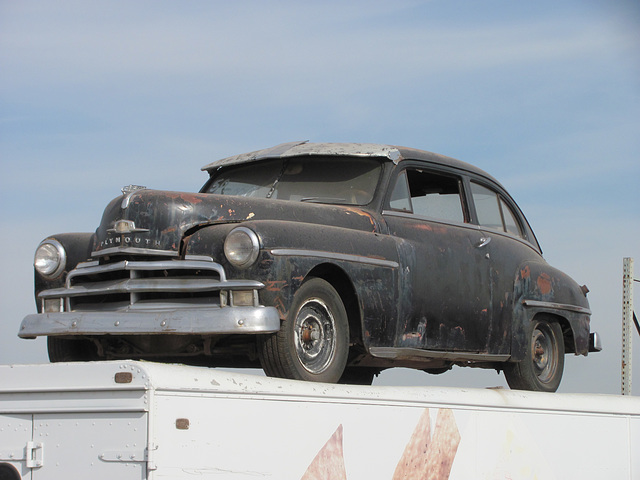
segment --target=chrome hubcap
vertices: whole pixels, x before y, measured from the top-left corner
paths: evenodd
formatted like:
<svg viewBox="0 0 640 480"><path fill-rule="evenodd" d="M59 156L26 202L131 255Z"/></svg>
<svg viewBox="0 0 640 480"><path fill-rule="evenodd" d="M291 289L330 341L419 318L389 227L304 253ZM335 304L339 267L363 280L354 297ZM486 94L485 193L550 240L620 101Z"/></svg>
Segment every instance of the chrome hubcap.
<svg viewBox="0 0 640 480"><path fill-rule="evenodd" d="M547 383L554 378L558 365L557 351L553 334L549 326L545 325L540 325L533 331L532 342L532 351L534 370L540 382Z"/></svg>
<svg viewBox="0 0 640 480"><path fill-rule="evenodd" d="M294 331L294 337L297 356L304 368L311 373L316 374L322 373L331 363L335 355L336 346L335 333L335 323L334 318L329 308L323 300L316 298L310 298L300 308L295 320Z"/></svg>

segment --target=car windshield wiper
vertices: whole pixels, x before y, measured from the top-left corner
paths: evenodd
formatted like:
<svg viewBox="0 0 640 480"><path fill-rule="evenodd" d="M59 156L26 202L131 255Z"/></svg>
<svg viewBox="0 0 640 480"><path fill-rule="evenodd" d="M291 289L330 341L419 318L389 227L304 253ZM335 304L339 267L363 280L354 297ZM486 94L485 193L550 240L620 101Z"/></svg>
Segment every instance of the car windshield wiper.
<svg viewBox="0 0 640 480"><path fill-rule="evenodd" d="M301 202L320 203L333 203L344 204L348 203L346 199L342 198L332 197L305 197L300 200Z"/></svg>

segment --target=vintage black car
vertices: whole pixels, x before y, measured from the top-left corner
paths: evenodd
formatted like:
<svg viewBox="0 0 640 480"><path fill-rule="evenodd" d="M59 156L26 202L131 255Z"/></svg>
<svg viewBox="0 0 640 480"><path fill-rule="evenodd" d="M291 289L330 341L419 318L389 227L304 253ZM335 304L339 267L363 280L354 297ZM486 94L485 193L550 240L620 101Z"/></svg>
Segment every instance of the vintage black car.
<svg viewBox="0 0 640 480"><path fill-rule="evenodd" d="M20 327L19 337L47 336L51 362L133 358L215 366L262 367L267 375L312 381L370 383L380 371L397 365L441 374L456 365L503 370L511 388L556 391L562 377L565 353L583 355L601 349L596 335L590 332L590 313L586 288L546 263L534 234L515 202L499 183L477 167L441 155L408 148L371 144L319 144L295 142L219 160L202 168L211 175L199 193L182 193L129 186L107 206L96 232L53 235L39 244L35 257L35 291L38 313L26 316Z"/></svg>

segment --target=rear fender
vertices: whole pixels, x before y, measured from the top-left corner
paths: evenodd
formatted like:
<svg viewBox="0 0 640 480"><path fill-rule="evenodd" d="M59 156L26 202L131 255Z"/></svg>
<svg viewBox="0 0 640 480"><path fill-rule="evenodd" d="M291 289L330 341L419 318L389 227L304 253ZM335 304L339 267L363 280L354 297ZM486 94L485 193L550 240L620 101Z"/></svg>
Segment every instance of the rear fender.
<svg viewBox="0 0 640 480"><path fill-rule="evenodd" d="M511 360L518 361L523 359L525 348L525 342L530 341L526 336L526 325L537 316L544 315L551 319L555 319L562 326L565 342L566 352L578 355L587 355L589 349L590 315L589 303L583 290L575 281L562 272L542 262L529 262L522 265L515 274L513 321L511 352Z"/></svg>

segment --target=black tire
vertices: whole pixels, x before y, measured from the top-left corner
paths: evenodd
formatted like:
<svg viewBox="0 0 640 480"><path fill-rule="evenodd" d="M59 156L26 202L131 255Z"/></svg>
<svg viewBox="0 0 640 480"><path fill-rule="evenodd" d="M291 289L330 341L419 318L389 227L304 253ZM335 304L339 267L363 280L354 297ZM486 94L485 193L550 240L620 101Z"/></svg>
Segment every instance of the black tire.
<svg viewBox="0 0 640 480"><path fill-rule="evenodd" d="M82 338L75 339L73 338L62 338L49 336L47 340L48 355L51 363L66 362L74 362L93 361L99 359L95 345L89 340Z"/></svg>
<svg viewBox="0 0 640 480"><path fill-rule="evenodd" d="M327 281L319 278L313 278L303 283L295 295L289 313L277 333L258 337L258 351L261 364L267 376L319 382L334 383L339 381L345 368L349 350L349 328L346 310L339 294Z"/></svg>
<svg viewBox="0 0 640 480"><path fill-rule="evenodd" d="M338 383L342 384L361 385L372 385L374 378L381 372L377 369L362 367L346 367Z"/></svg>
<svg viewBox="0 0 640 480"><path fill-rule="evenodd" d="M527 338L525 355L522 361L505 364L504 372L508 385L513 389L547 392L555 392L559 387L563 373L565 351L562 330L558 323L542 318L535 318L528 326L526 332Z"/></svg>
<svg viewBox="0 0 640 480"><path fill-rule="evenodd" d="M431 375L440 375L447 372L451 370L453 366L452 365L448 365L448 366L436 368L429 368L422 370L425 372Z"/></svg>

